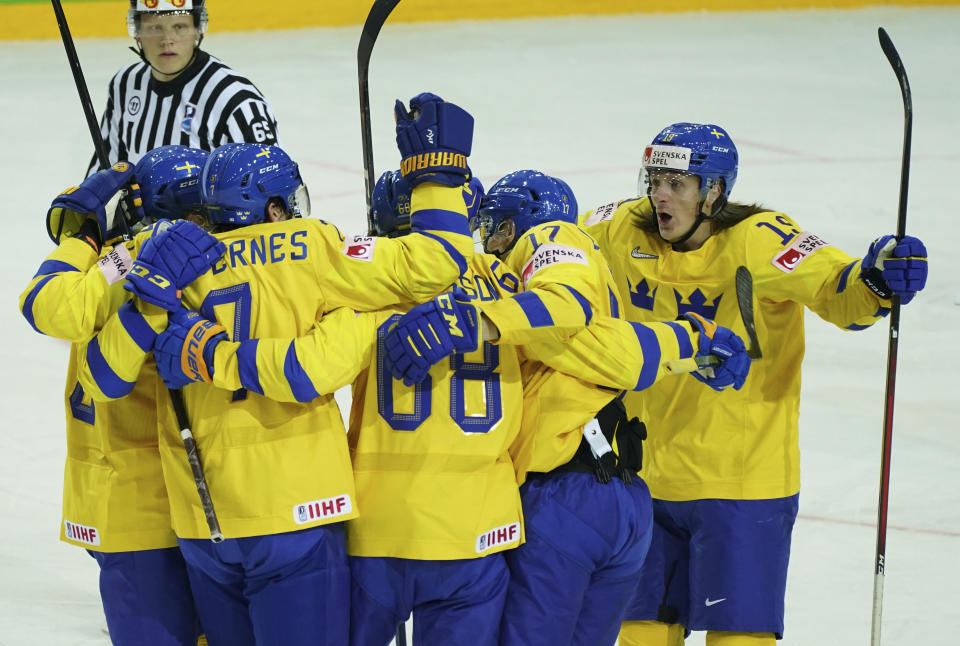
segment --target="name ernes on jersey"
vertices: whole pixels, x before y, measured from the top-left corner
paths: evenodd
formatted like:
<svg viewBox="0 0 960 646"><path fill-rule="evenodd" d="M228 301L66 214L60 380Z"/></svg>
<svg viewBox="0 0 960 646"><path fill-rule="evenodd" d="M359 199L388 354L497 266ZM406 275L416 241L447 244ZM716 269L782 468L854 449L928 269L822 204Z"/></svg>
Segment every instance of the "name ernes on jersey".
<svg viewBox="0 0 960 646"><path fill-rule="evenodd" d="M803 260L805 258L819 249L831 245L812 233L801 232L787 248L780 252L772 259L771 263L777 268L785 273L790 273L794 271Z"/></svg>
<svg viewBox="0 0 960 646"><path fill-rule="evenodd" d="M553 243L547 243L539 246L525 265L522 272L522 279L525 286L538 271L548 266L563 263L575 263L589 266L585 251L576 247Z"/></svg>
<svg viewBox="0 0 960 646"><path fill-rule="evenodd" d="M376 240L376 237L352 235L345 237L344 241L343 254L351 258L368 262L372 262Z"/></svg>

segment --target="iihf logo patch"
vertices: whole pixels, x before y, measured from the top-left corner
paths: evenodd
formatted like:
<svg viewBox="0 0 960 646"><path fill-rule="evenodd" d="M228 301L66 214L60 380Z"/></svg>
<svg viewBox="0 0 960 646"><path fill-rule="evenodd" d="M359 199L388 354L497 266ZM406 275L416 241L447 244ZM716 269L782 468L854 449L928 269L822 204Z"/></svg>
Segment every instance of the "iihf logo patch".
<svg viewBox="0 0 960 646"><path fill-rule="evenodd" d="M195 105L187 102L184 107L184 117L181 123L181 131L189 135L192 131L192 125L193 119L196 114L197 109Z"/></svg>
<svg viewBox="0 0 960 646"><path fill-rule="evenodd" d="M495 547L519 542L520 538L520 522L514 522L509 524L491 529L478 536L475 543L475 549L478 554Z"/></svg>
<svg viewBox="0 0 960 646"><path fill-rule="evenodd" d="M69 540L95 546L99 546L101 543L99 531L94 527L77 524L64 519L64 535Z"/></svg>
<svg viewBox="0 0 960 646"><path fill-rule="evenodd" d="M127 107L127 113L132 116L137 114L139 112L141 105L141 100L139 96L135 95L130 98Z"/></svg>

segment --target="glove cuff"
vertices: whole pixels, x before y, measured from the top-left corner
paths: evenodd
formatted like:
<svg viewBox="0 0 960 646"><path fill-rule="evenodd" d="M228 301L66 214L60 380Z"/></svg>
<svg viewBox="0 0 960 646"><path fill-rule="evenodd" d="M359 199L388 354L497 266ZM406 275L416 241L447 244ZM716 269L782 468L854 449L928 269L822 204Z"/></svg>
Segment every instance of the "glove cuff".
<svg viewBox="0 0 960 646"><path fill-rule="evenodd" d="M189 330L186 336L187 341L184 346L181 358L181 370L189 377L196 381L212 382L214 349L217 343L226 338L225 329L222 325L201 318Z"/></svg>
<svg viewBox="0 0 960 646"><path fill-rule="evenodd" d="M859 277L863 282L874 294L883 299L890 299L892 295L892 291L882 276L881 270L875 267L866 268L861 264L861 271Z"/></svg>

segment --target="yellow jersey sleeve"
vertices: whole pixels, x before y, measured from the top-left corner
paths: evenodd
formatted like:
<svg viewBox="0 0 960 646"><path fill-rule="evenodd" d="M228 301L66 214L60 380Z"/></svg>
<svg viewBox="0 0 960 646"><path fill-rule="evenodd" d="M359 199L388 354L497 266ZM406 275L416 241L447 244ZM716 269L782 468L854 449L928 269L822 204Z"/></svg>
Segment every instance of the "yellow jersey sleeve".
<svg viewBox="0 0 960 646"><path fill-rule="evenodd" d="M356 313L348 308L339 308L326 314L307 335L296 338L268 338L252 339L240 342L220 342L215 351L213 385L230 390L248 389L260 387L264 396L281 402L308 402L353 382L368 364L376 342L376 329L387 315L376 313Z"/></svg>
<svg viewBox="0 0 960 646"><path fill-rule="evenodd" d="M132 242L103 251L100 259L87 243L71 238L63 241L44 261L21 295L19 301L21 313L34 329L42 334L75 342L87 341L101 328L111 313L129 296L122 288L122 279L130 267Z"/></svg>
<svg viewBox="0 0 960 646"><path fill-rule="evenodd" d="M326 311L345 306L363 310L378 309L399 303L422 302L447 289L466 268L473 251L473 243L467 223L466 208L461 188L425 183L414 188L411 197L411 234L397 238L344 235L331 225L326 226L327 245L320 271L326 302Z"/></svg>
<svg viewBox="0 0 960 646"><path fill-rule="evenodd" d="M521 278L523 291L509 298L480 306L482 311L498 328L500 335L499 343L525 345L532 342L561 341L588 325L595 314L608 314L615 308L616 297L608 267L592 238L576 225L564 222L552 222L535 227L525 233L506 257L506 264Z"/></svg>
<svg viewBox="0 0 960 646"><path fill-rule="evenodd" d="M891 300L878 298L859 278L861 260L850 256L815 234L805 231L787 215L780 213L764 213L755 217L744 239L744 256L753 275L754 291L775 302L795 302L808 307L826 321L848 330L859 330L867 328L888 314Z"/></svg>
<svg viewBox="0 0 960 646"><path fill-rule="evenodd" d="M575 377L584 382L618 390L644 390L669 374L665 367L668 361L691 357L695 354L699 336L687 321L636 323L605 316L595 317L588 326L555 348L536 344L524 348L524 355L562 373Z"/></svg>

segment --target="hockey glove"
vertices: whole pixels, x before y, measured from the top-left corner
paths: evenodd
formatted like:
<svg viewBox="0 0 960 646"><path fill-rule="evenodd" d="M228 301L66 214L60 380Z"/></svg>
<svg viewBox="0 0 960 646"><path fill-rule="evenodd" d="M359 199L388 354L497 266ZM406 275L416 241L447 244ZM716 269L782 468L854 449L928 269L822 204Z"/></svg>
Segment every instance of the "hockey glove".
<svg viewBox="0 0 960 646"><path fill-rule="evenodd" d="M226 250L224 244L195 224L186 220L180 220L164 228L162 219L157 225L156 233L144 243L126 278L124 288L146 301L173 312L180 308L180 291L213 266Z"/></svg>
<svg viewBox="0 0 960 646"><path fill-rule="evenodd" d="M467 164L467 158L471 152L474 121L473 117L457 105L450 103L431 93L421 93L410 100L409 113L400 100L396 101L395 108L397 145L401 154L401 173L412 188L423 182L433 182L453 187L460 186L470 178L471 171Z"/></svg>
<svg viewBox="0 0 960 646"><path fill-rule="evenodd" d="M750 368L751 360L747 353L746 347L742 339L729 329L718 325L713 321L693 312L689 312L679 318L689 321L699 333L698 350L696 356L713 356L720 360L719 364L702 368L691 373L697 379L718 391L732 385L738 391L744 384Z"/></svg>
<svg viewBox="0 0 960 646"><path fill-rule="evenodd" d="M431 367L456 352L464 353L476 350L480 343L480 313L477 307L464 300L456 300L454 292L448 292L415 307L402 317L385 339L386 361L394 377L403 380L407 386L424 381Z"/></svg>
<svg viewBox="0 0 960 646"><path fill-rule="evenodd" d="M99 226L101 242L115 237L120 233L118 217L125 218L128 224L142 219L144 215L138 186L134 184L127 190L131 193L128 198L122 188L133 179L133 166L125 162L119 162L110 168L98 172L84 180L80 185L66 189L54 199L47 213L46 224L48 235L55 244L59 244L62 238L75 236L89 215L94 215Z"/></svg>
<svg viewBox="0 0 960 646"><path fill-rule="evenodd" d="M894 235L885 235L872 242L861 264L860 278L877 295L882 298L889 298L895 294L900 298L901 304L909 303L917 293L924 288L927 277L927 253L924 245L917 237L905 236L898 241Z"/></svg>
<svg viewBox="0 0 960 646"><path fill-rule="evenodd" d="M168 327L157 338L153 350L158 372L167 387L171 389L177 389L195 382L208 382L212 381L215 348L219 342L227 339L224 326L204 319L198 312L181 308L175 312L170 314Z"/></svg>

